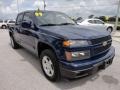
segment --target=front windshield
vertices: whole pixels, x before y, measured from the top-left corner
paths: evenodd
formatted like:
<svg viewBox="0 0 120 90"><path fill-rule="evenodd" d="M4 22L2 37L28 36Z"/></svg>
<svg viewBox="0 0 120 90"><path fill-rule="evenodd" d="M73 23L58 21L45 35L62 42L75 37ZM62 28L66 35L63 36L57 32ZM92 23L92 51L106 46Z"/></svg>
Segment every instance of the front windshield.
<svg viewBox="0 0 120 90"><path fill-rule="evenodd" d="M50 26L53 25L70 25L68 24L72 25L76 24L71 18L64 14L59 12L43 12L42 16L36 16L40 26L44 26L47 25L45 26L50 25Z"/></svg>

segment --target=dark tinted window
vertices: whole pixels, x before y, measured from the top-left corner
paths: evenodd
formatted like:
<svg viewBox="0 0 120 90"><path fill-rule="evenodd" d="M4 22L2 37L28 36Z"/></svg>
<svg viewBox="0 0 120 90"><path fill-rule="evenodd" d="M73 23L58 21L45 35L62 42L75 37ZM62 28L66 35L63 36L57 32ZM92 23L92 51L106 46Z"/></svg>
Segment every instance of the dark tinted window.
<svg viewBox="0 0 120 90"><path fill-rule="evenodd" d="M93 24L95 22L93 20L89 20L88 22Z"/></svg>
<svg viewBox="0 0 120 90"><path fill-rule="evenodd" d="M3 20L0 20L0 23L3 23Z"/></svg>
<svg viewBox="0 0 120 90"><path fill-rule="evenodd" d="M102 21L98 20L94 20L95 23L98 24L104 24Z"/></svg>
<svg viewBox="0 0 120 90"><path fill-rule="evenodd" d="M19 24L22 22L23 14L19 14L17 18L17 19L16 23Z"/></svg>
<svg viewBox="0 0 120 90"><path fill-rule="evenodd" d="M31 24L31 27L35 27L34 26L32 18L32 14L30 13L25 13L24 17L23 18L23 22L27 22Z"/></svg>
<svg viewBox="0 0 120 90"><path fill-rule="evenodd" d="M7 20L3 21L6 23L7 23Z"/></svg>
<svg viewBox="0 0 120 90"><path fill-rule="evenodd" d="M9 23L15 23L15 21L9 21Z"/></svg>
<svg viewBox="0 0 120 90"><path fill-rule="evenodd" d="M29 13L25 13L23 20L24 21L32 21L31 18L31 14Z"/></svg>

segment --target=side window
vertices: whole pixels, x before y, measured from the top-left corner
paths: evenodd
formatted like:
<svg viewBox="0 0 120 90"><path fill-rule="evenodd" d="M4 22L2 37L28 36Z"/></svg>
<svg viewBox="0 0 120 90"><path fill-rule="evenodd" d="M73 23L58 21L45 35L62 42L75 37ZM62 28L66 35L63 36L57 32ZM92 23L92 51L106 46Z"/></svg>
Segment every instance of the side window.
<svg viewBox="0 0 120 90"><path fill-rule="evenodd" d="M25 14L23 20L24 21L28 21L26 22L30 21L30 17Z"/></svg>
<svg viewBox="0 0 120 90"><path fill-rule="evenodd" d="M34 26L32 18L31 13L25 13L23 20L23 21L27 22L31 24L31 27L35 27Z"/></svg>
<svg viewBox="0 0 120 90"><path fill-rule="evenodd" d="M16 21L16 24L21 24L23 16L23 14L19 14Z"/></svg>
<svg viewBox="0 0 120 90"><path fill-rule="evenodd" d="M31 14L29 13L25 13L23 20L24 21L32 21L31 16Z"/></svg>
<svg viewBox="0 0 120 90"><path fill-rule="evenodd" d="M3 21L6 23L7 23L7 20Z"/></svg>
<svg viewBox="0 0 120 90"><path fill-rule="evenodd" d="M87 21L92 24L94 24L94 21L92 20Z"/></svg>
<svg viewBox="0 0 120 90"><path fill-rule="evenodd" d="M9 21L9 23L15 23L15 21Z"/></svg>
<svg viewBox="0 0 120 90"><path fill-rule="evenodd" d="M95 23L98 24L103 24L103 22L98 20L95 20Z"/></svg>
<svg viewBox="0 0 120 90"><path fill-rule="evenodd" d="M0 23L3 23L3 20L0 20Z"/></svg>

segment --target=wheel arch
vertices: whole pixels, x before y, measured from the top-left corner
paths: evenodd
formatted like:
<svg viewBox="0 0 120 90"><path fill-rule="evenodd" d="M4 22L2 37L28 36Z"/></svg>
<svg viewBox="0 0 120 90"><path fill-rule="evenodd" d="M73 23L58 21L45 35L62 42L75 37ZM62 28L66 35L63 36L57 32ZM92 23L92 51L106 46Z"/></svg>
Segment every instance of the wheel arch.
<svg viewBox="0 0 120 90"><path fill-rule="evenodd" d="M4 24L0 27L6 26L4 27L6 27L8 26Z"/></svg>
<svg viewBox="0 0 120 90"><path fill-rule="evenodd" d="M110 28L111 29L110 34L112 32L114 28L112 26L108 26L107 28L107 32Z"/></svg>
<svg viewBox="0 0 120 90"><path fill-rule="evenodd" d="M56 55L57 57L57 55L56 51L54 47L46 43L42 42L38 42L37 47L37 53L40 58L40 56L43 50L47 49L51 49L54 53Z"/></svg>
<svg viewBox="0 0 120 90"><path fill-rule="evenodd" d="M113 29L113 27L112 26L108 26L107 29L109 28Z"/></svg>

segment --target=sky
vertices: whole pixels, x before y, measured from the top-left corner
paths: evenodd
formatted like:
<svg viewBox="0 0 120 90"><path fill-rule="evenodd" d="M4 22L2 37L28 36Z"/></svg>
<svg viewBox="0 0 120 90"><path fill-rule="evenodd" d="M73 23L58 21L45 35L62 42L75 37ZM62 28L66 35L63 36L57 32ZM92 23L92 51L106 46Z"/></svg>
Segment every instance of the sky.
<svg viewBox="0 0 120 90"><path fill-rule="evenodd" d="M46 2L46 6L47 4L46 10L50 10L59 11L63 12L69 15L69 16L76 17L85 17L85 18L89 16L90 15L100 16L104 15L111 16L115 16L117 11L118 4L118 0L45 0ZM41 8L39 9L43 10L43 0L18 0L18 3L17 0L0 0L0 19L15 19L18 12L19 10L19 12L27 10L37 10L37 8Z"/></svg>

